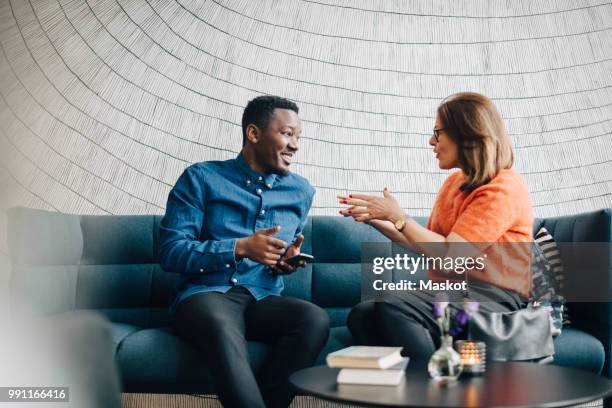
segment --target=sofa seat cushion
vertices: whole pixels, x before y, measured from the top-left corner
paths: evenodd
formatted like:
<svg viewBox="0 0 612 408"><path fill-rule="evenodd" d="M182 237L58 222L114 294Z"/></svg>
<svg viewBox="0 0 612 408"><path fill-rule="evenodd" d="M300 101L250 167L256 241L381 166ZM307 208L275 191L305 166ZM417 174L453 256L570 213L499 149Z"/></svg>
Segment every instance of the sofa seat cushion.
<svg viewBox="0 0 612 408"><path fill-rule="evenodd" d="M326 364L325 358L329 353L354 345L354 341L347 327L348 326L340 326L338 327L332 327L326 344L321 351L314 365L321 365Z"/></svg>
<svg viewBox="0 0 612 408"><path fill-rule="evenodd" d="M111 335L113 343L115 350L119 350L118 349L125 338L126 338L131 334L142 329L141 327L129 324L121 323L111 323Z"/></svg>
<svg viewBox="0 0 612 408"><path fill-rule="evenodd" d="M562 333L554 339L555 351L554 360L553 364L563 366L587 370L600 375L605 359L605 355L603 346L599 340L589 334L574 328L563 328Z"/></svg>
<svg viewBox="0 0 612 408"><path fill-rule="evenodd" d="M341 327L346 326L347 319L351 308L349 307L329 307L325 309L328 314L330 321L330 328Z"/></svg>
<svg viewBox="0 0 612 408"><path fill-rule="evenodd" d="M128 335L119 346L117 357L125 392L185 393L183 394L195 393L202 394L214 392L212 378L203 355L188 343L177 337L171 329L167 327L138 330ZM252 367L255 373L259 371L268 354L268 346L258 342L248 342L248 350Z"/></svg>

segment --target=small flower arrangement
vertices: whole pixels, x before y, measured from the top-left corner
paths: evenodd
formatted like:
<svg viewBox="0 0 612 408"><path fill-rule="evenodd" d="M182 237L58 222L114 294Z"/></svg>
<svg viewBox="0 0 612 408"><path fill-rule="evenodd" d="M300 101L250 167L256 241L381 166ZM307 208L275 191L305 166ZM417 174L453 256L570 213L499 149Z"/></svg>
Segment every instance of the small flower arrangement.
<svg viewBox="0 0 612 408"><path fill-rule="evenodd" d="M475 313L479 308L478 302L472 301L465 301L462 308L455 312L449 307L449 301L439 301L434 303L434 317L436 318L442 337L450 336L455 337L461 333L467 325L471 314Z"/></svg>
<svg viewBox="0 0 612 408"><path fill-rule="evenodd" d="M464 301L463 307L456 312L450 308L448 301L438 301L434 303L434 314L441 332L440 348L433 353L428 364L428 370L431 377L442 383L448 383L456 381L463 369L463 365L460 354L453 347L453 337L461 333L468 323L471 314L478 310L479 303L470 301Z"/></svg>

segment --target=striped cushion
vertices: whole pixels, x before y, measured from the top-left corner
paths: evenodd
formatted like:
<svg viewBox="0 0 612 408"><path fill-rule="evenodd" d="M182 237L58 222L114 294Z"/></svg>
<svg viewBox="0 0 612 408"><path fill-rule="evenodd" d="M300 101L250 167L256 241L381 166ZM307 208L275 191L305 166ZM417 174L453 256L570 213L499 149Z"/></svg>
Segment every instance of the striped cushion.
<svg viewBox="0 0 612 408"><path fill-rule="evenodd" d="M552 266L537 243L532 246L532 259L531 263L532 279L532 283L531 300L538 302L548 302L548 303L559 300L560 292L556 279L553 274L553 270Z"/></svg>
<svg viewBox="0 0 612 408"><path fill-rule="evenodd" d="M553 276L556 282L556 285L562 294L564 290L564 271L562 261L558 247L552 236L546 228L542 227L535 236L535 240L553 269L552 270Z"/></svg>
<svg viewBox="0 0 612 408"><path fill-rule="evenodd" d="M561 256L557 245L554 239L547 229L542 226L535 236L535 241L544 256L548 262L552 270L551 277L554 281L556 289L555 291L556 303L560 305L561 310L555 311L558 313L562 313L563 319L563 325L570 325L570 321L565 298L563 297L564 289L564 270Z"/></svg>

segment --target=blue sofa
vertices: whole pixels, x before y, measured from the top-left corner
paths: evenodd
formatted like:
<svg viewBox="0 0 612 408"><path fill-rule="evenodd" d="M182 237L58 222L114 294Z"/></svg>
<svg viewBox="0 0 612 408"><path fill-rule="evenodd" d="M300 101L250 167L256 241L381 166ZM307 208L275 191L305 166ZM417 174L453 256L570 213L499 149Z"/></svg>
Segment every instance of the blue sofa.
<svg viewBox="0 0 612 408"><path fill-rule="evenodd" d="M158 259L160 216L147 215L123 216L87 216L63 214L17 207L8 211L9 252L13 267L11 282L12 302L15 314L36 313L56 313L77 309L94 309L112 321L116 353L125 392L186 393L212 393L210 373L200 354L192 347L174 335L169 326L171 317L168 310L171 290L179 276L161 270ZM360 301L360 242L387 242L386 238L368 226L342 217L313 216L307 222L303 251L315 255L316 262L286 278L285 295L309 300L324 308L329 314L332 328L329 340L316 363L323 363L326 353L351 345L353 341L346 325L346 319L351 307ZM555 339L555 364L580 368L612 377L610 361L612 342L612 307L610 303L578 303L570 305L573 324ZM612 213L609 209L579 215L537 220L535 228L545 226L559 242L611 242ZM256 371L266 357L268 348L265 344L250 342L249 347L253 367ZM609 264L601 266L608 282L612 277L612 270Z"/></svg>

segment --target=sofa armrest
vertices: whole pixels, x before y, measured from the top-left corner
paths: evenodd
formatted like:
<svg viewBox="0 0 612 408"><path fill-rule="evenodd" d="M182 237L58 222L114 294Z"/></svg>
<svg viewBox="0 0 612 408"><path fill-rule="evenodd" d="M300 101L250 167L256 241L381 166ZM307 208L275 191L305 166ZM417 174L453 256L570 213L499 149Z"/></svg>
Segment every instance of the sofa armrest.
<svg viewBox="0 0 612 408"><path fill-rule="evenodd" d="M13 207L7 210L7 232L9 256L13 267L22 266L77 265L80 261L83 250L83 237L80 222L80 216L59 213L21 207Z"/></svg>

